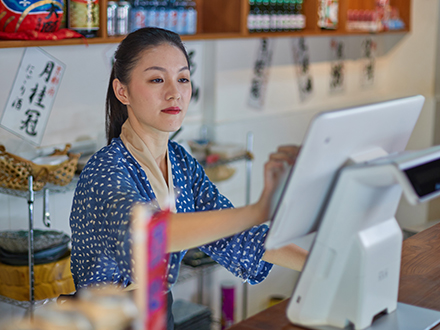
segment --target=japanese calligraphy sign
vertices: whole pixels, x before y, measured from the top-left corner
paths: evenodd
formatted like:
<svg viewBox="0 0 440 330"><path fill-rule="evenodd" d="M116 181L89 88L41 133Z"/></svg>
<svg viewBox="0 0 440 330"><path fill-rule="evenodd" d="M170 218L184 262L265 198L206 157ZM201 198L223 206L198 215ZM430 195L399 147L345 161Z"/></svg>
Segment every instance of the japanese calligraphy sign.
<svg viewBox="0 0 440 330"><path fill-rule="evenodd" d="M293 59L295 64L296 69L296 73L301 101L305 101L313 92L313 81L312 76L310 72L310 61L309 48L304 37L298 38L292 38L293 55Z"/></svg>
<svg viewBox="0 0 440 330"><path fill-rule="evenodd" d="M374 84L375 68L375 64L376 42L371 37L367 37L362 43L361 49L362 55L362 64L361 85L364 87L370 86Z"/></svg>
<svg viewBox="0 0 440 330"><path fill-rule="evenodd" d="M190 67L190 74L192 91L191 100L188 110L188 115L194 115L199 114L203 112L203 96L204 98L202 79L203 79L202 70L204 63L205 52L204 43L194 41L189 43L185 44L186 49L188 54Z"/></svg>
<svg viewBox="0 0 440 330"><path fill-rule="evenodd" d="M257 54L257 58L254 64L253 75L248 103L250 106L259 109L261 109L264 105L266 89L267 89L268 77L271 64L274 45L273 46L274 40L272 39L267 39L265 38L261 40Z"/></svg>
<svg viewBox="0 0 440 330"><path fill-rule="evenodd" d="M332 38L330 42L331 61L330 84L330 92L342 92L345 88L345 45L344 41L336 39L337 38Z"/></svg>
<svg viewBox="0 0 440 330"><path fill-rule="evenodd" d="M31 143L38 146L41 142L52 107L66 66L39 48L26 48L4 111L0 123L1 126Z"/></svg>

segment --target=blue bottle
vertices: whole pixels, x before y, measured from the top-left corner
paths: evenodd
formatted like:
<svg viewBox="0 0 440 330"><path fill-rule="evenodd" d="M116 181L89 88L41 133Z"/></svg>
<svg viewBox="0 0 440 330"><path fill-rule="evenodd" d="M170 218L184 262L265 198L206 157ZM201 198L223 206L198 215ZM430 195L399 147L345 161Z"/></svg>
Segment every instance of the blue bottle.
<svg viewBox="0 0 440 330"><path fill-rule="evenodd" d="M192 35L196 33L197 27L197 14L196 5L194 1L188 1L187 4L187 11L186 30L186 34Z"/></svg>
<svg viewBox="0 0 440 330"><path fill-rule="evenodd" d="M167 6L167 2L165 1L159 1L157 11L157 27L164 29L166 28L168 16Z"/></svg>
<svg viewBox="0 0 440 330"><path fill-rule="evenodd" d="M145 1L139 0L135 0L133 3L130 13L129 26L129 32L132 32L137 30L146 26L147 18L147 9L145 5Z"/></svg>
<svg viewBox="0 0 440 330"><path fill-rule="evenodd" d="M169 0L167 10L168 14L167 16L168 20L167 18L166 30L167 29L173 32L177 32L177 18L178 14L177 11L177 7L176 0Z"/></svg>
<svg viewBox="0 0 440 330"><path fill-rule="evenodd" d="M181 35L182 35L186 33L187 10L186 7L186 1L182 0L176 0L177 18L176 34L177 33Z"/></svg>
<svg viewBox="0 0 440 330"><path fill-rule="evenodd" d="M148 7L147 22L147 26L153 27L157 27L157 19L158 13L157 8L158 4L157 1L149 1L148 4L147 9Z"/></svg>

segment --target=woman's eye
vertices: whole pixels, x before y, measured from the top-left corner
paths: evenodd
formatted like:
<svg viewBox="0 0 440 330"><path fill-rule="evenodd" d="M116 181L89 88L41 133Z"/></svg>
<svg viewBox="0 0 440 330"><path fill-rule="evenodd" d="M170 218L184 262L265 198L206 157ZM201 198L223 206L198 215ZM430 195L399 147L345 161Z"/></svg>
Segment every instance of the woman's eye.
<svg viewBox="0 0 440 330"><path fill-rule="evenodd" d="M190 80L186 78L181 78L180 77L179 82L186 83L190 82Z"/></svg>
<svg viewBox="0 0 440 330"><path fill-rule="evenodd" d="M158 83L164 82L163 81L163 79L159 78L155 78L157 79L152 79L151 82Z"/></svg>

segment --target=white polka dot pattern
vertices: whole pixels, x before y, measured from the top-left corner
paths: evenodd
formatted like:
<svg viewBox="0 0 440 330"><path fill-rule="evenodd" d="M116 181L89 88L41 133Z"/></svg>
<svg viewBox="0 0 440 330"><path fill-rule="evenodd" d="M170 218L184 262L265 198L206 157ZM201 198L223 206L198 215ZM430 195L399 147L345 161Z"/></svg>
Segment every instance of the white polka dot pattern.
<svg viewBox="0 0 440 330"><path fill-rule="evenodd" d="M75 192L70 219L72 234L71 269L76 287L80 288L90 284L109 283L117 283L127 286L135 279L131 269L130 213L134 204L151 202L154 207L159 208L155 196L144 171L118 138L110 144L93 155L82 172ZM229 200L218 192L217 187L209 180L200 164L177 143L170 141L168 147L173 176L177 212L190 212L229 208L233 207ZM264 243L268 227L262 224L242 233L199 247L204 252L235 275L252 284L260 283L268 274L273 265L261 260L264 251ZM170 287L176 282L181 261L186 251L169 254L167 280Z"/></svg>

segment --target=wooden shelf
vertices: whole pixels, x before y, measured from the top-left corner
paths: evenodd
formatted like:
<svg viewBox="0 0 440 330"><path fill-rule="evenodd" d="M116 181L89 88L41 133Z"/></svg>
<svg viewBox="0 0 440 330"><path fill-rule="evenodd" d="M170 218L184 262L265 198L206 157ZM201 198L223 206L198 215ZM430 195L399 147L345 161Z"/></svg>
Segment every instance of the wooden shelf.
<svg viewBox="0 0 440 330"><path fill-rule="evenodd" d="M319 0L304 0L304 14L306 18L306 26L303 30L283 32L249 33L247 29L247 18L249 11L249 5L248 0L196 0L198 15L197 29L198 33L194 35L182 35L183 40L225 39L244 38L258 38L312 36L353 35L371 34L371 32L355 31L347 31L346 26L348 9L374 9L375 0L339 0L339 23L337 28L333 30L322 29L317 25L318 17L317 13ZM100 30L97 38L90 38L68 39L53 41L0 40L0 48L29 47L51 46L84 45L111 43L118 43L125 37L108 37L106 29L107 16L106 12L107 0L100 0ZM409 32L411 28L410 13L411 0L390 0L392 6L398 9L401 18L405 25L405 29L393 31L377 32L381 34Z"/></svg>

